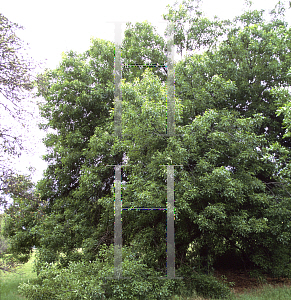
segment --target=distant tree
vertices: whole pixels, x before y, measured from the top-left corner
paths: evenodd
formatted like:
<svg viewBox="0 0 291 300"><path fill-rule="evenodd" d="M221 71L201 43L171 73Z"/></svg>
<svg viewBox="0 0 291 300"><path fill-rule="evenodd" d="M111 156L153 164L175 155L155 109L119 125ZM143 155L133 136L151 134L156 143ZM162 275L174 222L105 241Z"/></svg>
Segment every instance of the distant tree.
<svg viewBox="0 0 291 300"><path fill-rule="evenodd" d="M9 239L9 245L6 250L14 255L23 261L27 261L31 253L33 246L38 246L39 240L39 236L36 231L30 229L40 223L44 215L45 204L40 198L35 189L35 185L31 180L31 176L13 175L6 179L6 183L10 194L13 200L13 204L7 209L5 211L2 218L2 224L1 233L3 237Z"/></svg>
<svg viewBox="0 0 291 300"><path fill-rule="evenodd" d="M3 218L4 214L0 214L0 256L4 253L5 253L8 247L8 241L2 234L2 228Z"/></svg>
<svg viewBox="0 0 291 300"><path fill-rule="evenodd" d="M15 122L20 123L22 127L26 127L30 124L25 117L32 114L27 109L27 102L31 96L34 85L34 77L33 72L36 68L36 63L24 53L25 47L23 42L16 34L16 29L23 29L23 27L10 21L2 14L0 14L0 101L1 113L0 134L0 205L7 206L7 198L4 194L9 194L9 190L7 185L5 185L5 181L15 174L15 170L11 165L12 160L19 156L25 150L21 136L13 130L13 125L5 123L5 118L12 117Z"/></svg>

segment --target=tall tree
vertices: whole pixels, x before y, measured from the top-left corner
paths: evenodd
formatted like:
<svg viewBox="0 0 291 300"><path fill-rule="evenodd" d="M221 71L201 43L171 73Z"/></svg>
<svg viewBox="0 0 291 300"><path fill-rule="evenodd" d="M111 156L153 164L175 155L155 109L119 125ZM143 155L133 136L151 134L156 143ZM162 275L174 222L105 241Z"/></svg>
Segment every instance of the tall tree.
<svg viewBox="0 0 291 300"><path fill-rule="evenodd" d="M40 94L46 99L45 103L41 106L42 116L48 120L47 124L41 124L41 128L55 128L55 133L49 134L45 140L45 144L49 150L49 154L44 157L49 165L44 177L38 184L38 188L41 194L41 198L47 203L46 222L39 225L42 231L42 243L47 244L43 249L46 261L55 261L59 251L66 253L68 262L74 255L78 255L75 250L81 247L83 241L92 237L95 233L99 223L100 207L95 200L108 192L114 180L114 171L105 167L100 189L97 194L87 190L80 198L74 196L80 184L80 178L85 160L85 152L96 128L101 128L106 124L112 104L114 93L114 45L110 42L97 39L92 42L90 50L81 55L71 52L64 55L63 60L57 69L48 72L39 78L39 82L47 82L47 89L40 88ZM95 164L95 158L91 158L89 164ZM88 259L92 259L92 253L88 252ZM101 153L96 159L103 159ZM113 164L116 158L111 158ZM47 239L51 233L51 238ZM98 185L97 181L94 186Z"/></svg>
<svg viewBox="0 0 291 300"><path fill-rule="evenodd" d="M69 256L77 255L76 248L83 247L85 255L91 260L96 255L98 242L102 238L106 239L106 243L112 243L113 234L112 211L108 214L98 202L99 198L111 193L111 187L114 181L114 170L104 166L108 164L114 164L121 161L124 156L122 151L111 156L105 147L96 158L87 154L90 139L98 129L102 132L107 123L110 111L113 107L114 83L113 71L114 67L114 44L97 39L93 40L90 50L81 55L71 52L65 55L62 62L58 68L39 77L39 94L45 98L46 103L41 106L42 116L48 120L48 124L41 124L41 128L54 128L57 132L47 136L45 143L50 152L45 158L49 165L44 178L37 184L43 200L47 202L48 221L42 228L44 239L57 226L61 232L66 233L68 240L64 239L62 234L57 234L54 238L55 243L47 244L49 249L46 253L50 256L50 260L56 259L58 251L62 251ZM160 62L165 62L164 43L163 39L156 34L154 28L149 23L145 22L134 25L128 24L122 48L124 63L139 65L123 71L126 80L130 81L132 76L141 76L140 67L145 68L144 64ZM104 169L100 179L88 189L79 191L83 168L101 163ZM153 70L163 79L165 78L164 69L162 67ZM137 54L137 47L141 39L143 43L142 47L144 51ZM156 49L152 51L152 45L156 45ZM103 214L104 221L99 220ZM43 89L45 82L47 88ZM92 182L88 176L88 182Z"/></svg>
<svg viewBox="0 0 291 300"><path fill-rule="evenodd" d="M47 90L39 90L46 100L40 111L49 122L41 126L55 129L56 133L48 135L45 142L50 152L45 158L50 163L44 178L38 183L37 190L46 204L44 221L31 228L39 233L39 270L48 262L59 262L64 268L71 261L92 261L100 255L101 244L113 244L114 228L114 165L127 161L128 166L123 168L122 177L125 184L122 192L123 206L144 207L165 207L167 199L166 168L160 165L183 165L175 169L175 196L176 218L175 223L176 267L181 270L185 263L203 272L222 265L227 257L231 257L230 266L256 268L273 276L291 276L291 241L290 164L290 138L286 135L285 124L289 114L278 115L281 103L289 94L277 88L290 86L290 31L286 22L277 19L266 22L262 11L250 10L235 18L230 29L229 22L219 22L226 39L220 43L216 42L216 32L205 31L205 20L197 18L196 22L201 28L187 37L189 41L201 38L199 46L208 40L214 41L215 47L210 47L205 53L188 56L176 65L176 136L165 136L167 117L167 88L159 71L154 69L143 72L128 72L122 83L122 124L124 139L114 137L114 80L113 76L114 60L114 44L101 40L93 40L90 50L81 55L71 52L67 53L59 67L45 74ZM148 266L166 272L166 212L157 211L123 211L123 245L134 245ZM149 27L148 22L129 28L124 45L125 60L133 63L137 47L136 37L150 35L158 44L156 49L161 49L148 58L153 62L156 57L165 58L161 39L153 34L155 30L142 30ZM137 58L144 63L150 52L146 38L140 53L146 53ZM78 248L83 248L83 253L76 252ZM59 257L60 252L65 253L65 257ZM187 13L183 5L180 10ZM283 17L282 9L279 14Z"/></svg>

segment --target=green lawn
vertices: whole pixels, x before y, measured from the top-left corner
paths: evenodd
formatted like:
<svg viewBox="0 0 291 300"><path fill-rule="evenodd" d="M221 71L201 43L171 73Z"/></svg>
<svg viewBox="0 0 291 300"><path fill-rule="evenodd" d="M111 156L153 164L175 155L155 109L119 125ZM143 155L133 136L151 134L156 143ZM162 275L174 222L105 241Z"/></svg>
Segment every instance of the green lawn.
<svg viewBox="0 0 291 300"><path fill-rule="evenodd" d="M291 298L291 288L289 287L280 288L278 287L275 288L270 285L268 285L262 290L254 290L253 292L249 292L233 299L246 300L290 300Z"/></svg>
<svg viewBox="0 0 291 300"><path fill-rule="evenodd" d="M1 270L0 273L1 282L0 297L1 300L12 300L25 299L25 298L19 295L17 290L18 286L21 282L28 282L28 280L36 277L36 274L32 272L33 260L35 256L34 252L31 258L27 263L20 266L16 268L15 272L5 272Z"/></svg>
<svg viewBox="0 0 291 300"><path fill-rule="evenodd" d="M17 289L18 285L22 282L28 282L28 280L36 277L36 274L32 272L33 262L36 253L33 253L32 257L27 263L16 268L16 272L8 272L0 271L1 281L0 300L13 300L26 299L19 295ZM266 286L263 290L250 292L237 296L232 295L229 300L291 300L291 287L279 288L274 288L270 286ZM203 298L196 296L189 298L184 298L175 296L170 299L173 300L203 300Z"/></svg>

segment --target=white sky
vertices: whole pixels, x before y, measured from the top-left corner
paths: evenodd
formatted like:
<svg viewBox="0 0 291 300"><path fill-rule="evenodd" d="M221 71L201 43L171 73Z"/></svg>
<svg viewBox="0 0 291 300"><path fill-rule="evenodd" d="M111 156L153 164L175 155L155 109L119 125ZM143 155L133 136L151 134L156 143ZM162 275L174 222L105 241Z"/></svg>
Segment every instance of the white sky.
<svg viewBox="0 0 291 300"><path fill-rule="evenodd" d="M0 12L11 21L23 26L24 30L18 31L18 35L25 43L29 43L30 55L34 59L38 61L44 61L46 58L46 66L49 68L55 68L61 60L61 53L65 51L72 50L79 52L83 52L89 48L90 44L90 38L93 37L114 41L114 25L111 23L105 23L112 21L139 22L147 20L157 27L159 33L163 34L166 23L158 23L163 21L162 14L167 12L166 7L167 4L173 5L175 1L171 0L153 0L141 1L125 0L121 1L117 0L106 1L102 0L97 0L93 1L89 0L78 1L60 0L41 1L37 0L10 0L1 2ZM32 130L27 134L29 141L29 147L33 147L32 155L23 155L18 164L18 168L25 173L27 167L31 165L36 168L36 172L33 178L35 182L41 178L43 170L46 168L46 163L41 160L40 156L45 154L45 148L40 139L45 135L31 122ZM231 18L242 13L244 5L244 0L204 0L202 4L202 9L207 16L211 18L216 14L220 19ZM258 9L265 9L267 12L275 6L278 0L253 0L253 8ZM286 20L290 19L290 10L286 11ZM125 23L123 29L125 29Z"/></svg>

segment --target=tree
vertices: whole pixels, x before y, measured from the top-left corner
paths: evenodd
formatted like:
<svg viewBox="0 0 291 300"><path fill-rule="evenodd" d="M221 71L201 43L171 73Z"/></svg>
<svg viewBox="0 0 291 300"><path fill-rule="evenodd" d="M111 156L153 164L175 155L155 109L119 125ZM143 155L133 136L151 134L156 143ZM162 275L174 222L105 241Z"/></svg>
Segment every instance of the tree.
<svg viewBox="0 0 291 300"><path fill-rule="evenodd" d="M163 15L164 20L174 23L174 43L178 48L177 53L180 53L182 59L183 50L189 51L197 50L202 48L207 49L215 48L218 42L218 38L225 35L229 28L227 26L231 24L229 20L220 21L216 15L213 20L210 20L204 16L199 6L200 6L201 0L183 0L182 5L181 3L177 9L177 1L172 8L167 4L168 13ZM192 6L196 1L196 7Z"/></svg>
<svg viewBox="0 0 291 300"><path fill-rule="evenodd" d="M93 189L80 192L75 196L80 184L80 179L85 160L90 159L85 163L94 164L98 163L94 157L85 158L84 154L87 150L90 140L97 128L103 128L107 122L110 110L113 106L114 80L113 76L114 62L114 44L97 39L92 41L92 45L89 51L81 55L70 52L63 57L63 61L57 70L49 71L38 78L40 95L45 97L46 103L41 106L42 116L48 120L48 124L41 124L41 128L54 128L58 133L48 135L45 142L51 152L45 158L49 165L45 178L38 183L39 190L42 195L42 200L47 202L47 222L40 226L43 231L44 238L58 226L59 233L53 239L55 243L46 243L50 249L45 252L51 257L46 260L54 260L58 256L57 252L62 251L69 256L78 256L75 248L83 247L85 255L92 260L97 251L98 240L102 238L109 246L113 237L113 224L108 215L95 200L111 192L111 186L114 181L114 170L105 167L101 180L93 184ZM164 57L162 40L154 32L147 22L136 25L134 30L129 23L123 46L125 63L131 63L135 54L136 43L142 36L145 43L145 56L139 57L137 63L154 62ZM122 159L124 153L118 153L111 158L105 148L103 154L98 159L112 164ZM156 52L149 51L151 46L146 43L153 38L160 44ZM103 214L105 224L98 220ZM132 71L124 75L131 77ZM68 240L62 238L65 232ZM48 88L43 89L45 81ZM162 77L163 73L157 72ZM71 227L77 229L72 231Z"/></svg>
<svg viewBox="0 0 291 300"><path fill-rule="evenodd" d="M255 133L265 119L261 113L248 118L240 116L239 112L225 110L206 110L203 115L197 116L189 125L177 127L181 138L166 138L158 135L166 126L166 90L158 79L145 72L143 80L123 85L124 129L127 139L122 143L112 143L112 137L101 130L95 131L95 136L91 138L88 156L95 157L107 150L108 154L114 155L127 148L126 182L123 194L124 207L166 207L166 172L159 166L167 164L184 165L184 170L177 171L175 188L177 217L175 238L177 268L189 260L189 255L199 255L203 261L209 256L219 265L219 256L227 251L234 250L246 267L258 265L269 272L283 272L283 266L277 262L278 252L274 255L280 234L282 243L280 250L290 254L288 248L282 244L289 243L289 235L290 217L288 188L273 187L258 176L263 173L266 178L276 178L275 174L276 164L268 159L267 140L264 135ZM147 253L145 260L152 266L165 272L166 252L166 218L161 211L138 212L126 211L123 214L123 229L124 243L133 242L141 253ZM100 174L104 168L103 164L87 166L80 180L80 192L92 189L92 182L100 182ZM100 199L99 203L104 205L108 210L106 215L113 219L110 209L114 203L114 197L113 193ZM273 212L281 208L287 226L279 222L278 215ZM177 124L181 123L181 103L177 102ZM196 245L195 252L187 250L194 241ZM255 255L264 256L264 261L260 262ZM107 131L114 130L110 124ZM285 273L291 268L288 264Z"/></svg>
<svg viewBox="0 0 291 300"><path fill-rule="evenodd" d="M2 109L1 117L3 118L0 128L0 163L1 167L0 188L1 193L0 204L7 207L7 199L2 193L8 194L8 186L4 184L14 176L16 172L10 163L12 158L19 157L25 149L20 135L13 132L13 126L10 127L5 123L6 113L22 126L27 128L28 122L24 117L32 113L27 110L27 101L34 87L33 83L34 79L33 71L36 67L35 63L23 53L25 49L24 43L18 38L15 32L18 29L23 29L23 27L10 21L0 13L0 54L1 58L0 65L0 92L2 96L0 100L0 105Z"/></svg>
<svg viewBox="0 0 291 300"><path fill-rule="evenodd" d="M224 265L228 257L228 267L257 269L272 276L291 276L291 244L290 161L290 138L283 138L285 132L284 117L277 115L286 94L277 88L290 86L290 31L286 22L276 19L268 22L264 19L262 11L250 10L235 18L231 29L227 23L219 22L226 34L225 40L201 54L191 54L176 64L176 108L175 112L176 136L165 136L167 115L167 88L159 71L129 72L122 82L122 126L125 139L114 137L113 73L114 45L103 40L93 40L90 50L80 55L70 52L65 55L61 64L56 70L47 71L43 78L48 88L39 92L46 99L40 110L49 123L40 126L55 129L56 133L48 135L45 142L50 152L45 158L49 163L44 179L38 183L36 189L46 206L44 219L29 229L39 233L39 255L36 269L43 274L47 263L56 263L57 267L69 268L70 263L98 261L103 244L112 245L114 235L114 168L107 165L128 164L122 171L123 187L122 193L123 207L165 207L167 199L166 168L160 165L183 165L175 168L175 198L176 216L175 227L176 267L179 272L187 274L185 264L193 275L193 267L200 273L207 272ZM150 268L165 274L166 266L166 217L164 211L124 211L122 215L123 221L123 244L142 256L142 261ZM143 23L129 29L124 45L125 61L135 61L130 55L136 53L136 37L149 33L157 42L161 41L149 28L149 24ZM204 19L198 18L196 22L201 30L186 38L190 41L204 35ZM161 50L150 58L152 63L155 57L163 57L162 42L156 46ZM207 31L205 40L214 41L217 33ZM145 42L141 53L148 53L148 46ZM180 7L181 11L186 13L185 8ZM60 251L66 255L60 258Z"/></svg>
<svg viewBox="0 0 291 300"><path fill-rule="evenodd" d="M131 23L127 23L127 29L125 30L124 37L122 44L122 62L125 64L131 64L131 67L124 66L122 77L129 81L133 81L136 77L141 78L146 66L149 68L164 81L166 81L167 69L166 71L167 58L166 56L167 46L164 40L160 35L156 33L156 29L149 23L145 21L141 23L137 23L133 26ZM136 67L132 66L136 64Z"/></svg>
<svg viewBox="0 0 291 300"><path fill-rule="evenodd" d="M263 117L261 125L254 130L257 135L265 135L267 139L264 149L258 145L261 152L265 152L265 158L275 163L272 167L262 169L255 177L265 184L266 191L275 197L274 207L280 203L282 211L288 215L285 209L289 207L290 192L289 188L290 178L290 139L282 139L285 133L283 118L277 114L279 95L272 92L278 88L290 86L290 31L286 22L282 20L284 11L280 5L276 5L277 10L272 10L273 20L269 23L264 20L262 11L247 11L235 19L233 24L239 24L228 30L227 39L219 44L216 51L207 51L203 54L191 56L180 63L176 69L176 95L184 101L185 109L183 113L184 124L188 124L197 116L205 114L205 110L212 109L220 110L225 108L230 111L240 112L241 117L252 117L260 112ZM290 218L286 217L282 224L289 223ZM288 237L289 224L284 229ZM269 246L269 251L275 247L273 243L273 247ZM274 264L276 260L274 256Z"/></svg>
<svg viewBox="0 0 291 300"><path fill-rule="evenodd" d="M287 88L274 88L276 89L272 89L271 93L275 96L277 100L276 103L277 107L276 116L280 116L282 113L284 117L283 121L284 127L286 130L282 138L290 138L291 134L290 132L291 130L291 115L290 110L291 112L291 107L290 94ZM290 75L290 70L288 75Z"/></svg>
<svg viewBox="0 0 291 300"><path fill-rule="evenodd" d="M15 256L22 262L27 262L32 253L32 249L35 245L37 248L39 239L37 231L34 227L41 222L44 216L44 212L45 204L40 200L39 195L36 194L35 189L35 184L31 182L31 176L15 175L6 180L9 187L9 192L13 200L13 204L7 209L3 215L3 228L0 230L4 237L9 239L9 245L6 251L13 254Z"/></svg>
<svg viewBox="0 0 291 300"><path fill-rule="evenodd" d="M44 157L49 164L44 179L39 182L37 188L41 194L41 199L47 203L45 222L39 225L39 232L42 232L41 242L48 246L42 251L46 261L54 261L60 251L68 255L68 260L79 255L76 251L76 244L80 248L83 240L90 239L95 235L101 235L97 231L101 210L95 199L107 193L114 179L114 172L108 168L104 172L102 181L106 182L103 190L99 189L98 194L91 195L88 191L81 200L73 196L80 185L80 178L85 160L84 152L87 148L96 128L104 126L109 115L109 109L113 106L114 86L113 70L114 66L114 47L112 43L97 39L93 40L90 50L81 55L71 52L64 55L63 60L58 69L47 72L39 82L48 82L47 91L42 90L41 95L45 97L46 102L41 108L43 117L48 120L48 124L42 124L40 128L49 127L55 129L56 133L48 135L45 141L46 146L50 149L49 154ZM88 260L92 259L92 251L88 251ZM50 241L46 238L51 234ZM106 230L105 226L101 233Z"/></svg>
<svg viewBox="0 0 291 300"><path fill-rule="evenodd" d="M3 253L5 253L8 247L9 241L7 239L6 240L2 234L2 226L3 214L0 214L0 255L1 257Z"/></svg>

